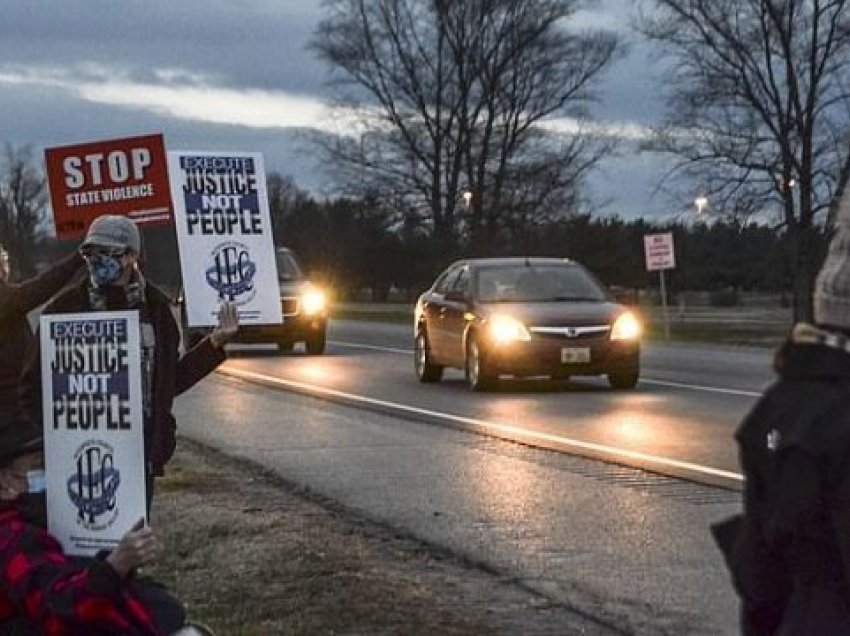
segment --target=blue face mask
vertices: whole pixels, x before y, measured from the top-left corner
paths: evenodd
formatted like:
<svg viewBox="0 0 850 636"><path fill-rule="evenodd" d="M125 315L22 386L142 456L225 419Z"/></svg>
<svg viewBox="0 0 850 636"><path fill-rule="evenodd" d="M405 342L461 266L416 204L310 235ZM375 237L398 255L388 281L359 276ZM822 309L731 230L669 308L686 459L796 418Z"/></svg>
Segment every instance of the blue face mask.
<svg viewBox="0 0 850 636"><path fill-rule="evenodd" d="M45 473L43 469L36 470L27 471L26 478L27 476L28 493L33 494L43 493L46 489L46 484Z"/></svg>
<svg viewBox="0 0 850 636"><path fill-rule="evenodd" d="M115 283L121 277L123 269L120 257L109 255L99 255L89 260L88 265L89 272L92 283L97 287L104 287Z"/></svg>

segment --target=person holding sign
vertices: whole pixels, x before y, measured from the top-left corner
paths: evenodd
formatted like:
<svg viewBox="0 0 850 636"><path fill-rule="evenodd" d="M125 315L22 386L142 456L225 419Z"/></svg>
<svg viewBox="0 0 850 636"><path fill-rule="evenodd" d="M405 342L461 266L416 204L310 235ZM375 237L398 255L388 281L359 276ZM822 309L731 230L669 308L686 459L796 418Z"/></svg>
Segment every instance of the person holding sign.
<svg viewBox="0 0 850 636"><path fill-rule="evenodd" d="M23 362L33 338L27 314L45 302L62 288L84 264L79 254L75 253L37 277L18 284L9 282L10 275L9 256L5 248L0 244L0 418L13 420L18 417L18 391Z"/></svg>
<svg viewBox="0 0 850 636"><path fill-rule="evenodd" d="M175 397L188 389L216 368L225 358L223 346L238 330L238 319L235 305L225 302L221 307L218 326L192 349L181 356L179 350L180 334L166 294L145 280L139 264L141 253L141 237L135 224L125 216L103 215L94 220L79 250L89 271L87 279L56 297L44 310L44 315L91 312L133 310L139 311L142 391L144 422L145 465L147 484L147 507L149 512L153 493L154 477L163 474L164 466L173 454L176 443L176 423L172 413L172 404ZM40 351L36 350L29 358L25 367L21 392L22 410L31 421L42 423ZM98 361L82 361L94 365Z"/></svg>
<svg viewBox="0 0 850 636"><path fill-rule="evenodd" d="M127 533L116 548L104 560L73 561L65 555L59 542L45 530L43 438L41 428L0 419L0 633L9 634L58 636L76 634L155 635L171 633L185 627L185 613L181 604L156 584L131 577L135 569L152 561L161 549L151 529L141 525Z"/></svg>

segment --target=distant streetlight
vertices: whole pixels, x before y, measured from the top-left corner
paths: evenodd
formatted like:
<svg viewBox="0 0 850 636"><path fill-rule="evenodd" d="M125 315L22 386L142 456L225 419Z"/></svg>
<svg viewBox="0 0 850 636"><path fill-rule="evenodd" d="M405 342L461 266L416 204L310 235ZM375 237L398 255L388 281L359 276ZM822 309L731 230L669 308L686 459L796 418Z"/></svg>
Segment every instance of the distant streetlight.
<svg viewBox="0 0 850 636"><path fill-rule="evenodd" d="M694 200L697 210L697 215L700 216L702 215L703 211L708 204L708 199L704 196L699 196Z"/></svg>
<svg viewBox="0 0 850 636"><path fill-rule="evenodd" d="M470 208L473 196L473 194L471 190L467 190L462 193L462 196L464 200L466 208Z"/></svg>

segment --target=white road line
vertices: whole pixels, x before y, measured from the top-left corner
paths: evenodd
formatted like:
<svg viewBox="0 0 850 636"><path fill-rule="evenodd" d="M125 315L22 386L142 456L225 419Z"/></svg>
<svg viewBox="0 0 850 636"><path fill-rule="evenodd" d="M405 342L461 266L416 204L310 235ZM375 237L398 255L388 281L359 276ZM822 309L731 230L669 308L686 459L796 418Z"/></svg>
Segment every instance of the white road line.
<svg viewBox="0 0 850 636"><path fill-rule="evenodd" d="M746 397L759 397L762 393L752 391L691 384L648 378L642 376L639 381L646 384L689 390ZM333 341L332 344L343 347L356 348L391 353L412 355L412 350L403 349L338 341Z"/></svg>
<svg viewBox="0 0 850 636"><path fill-rule="evenodd" d="M642 383L692 390L731 395L749 397L757 397L761 396L761 392L756 392L743 390L687 384L647 378L641 377L639 381Z"/></svg>
<svg viewBox="0 0 850 636"><path fill-rule="evenodd" d="M400 412L444 420L450 422L474 426L493 433L521 439L552 443L636 461L649 462L659 466L684 470L707 476L716 477L742 482L743 478L742 474L636 451L632 451L522 428L514 425L491 422L378 399L344 392L329 388L276 377L243 369L232 367L225 363L219 367L219 372L232 377L285 389L293 389L365 405L375 406Z"/></svg>

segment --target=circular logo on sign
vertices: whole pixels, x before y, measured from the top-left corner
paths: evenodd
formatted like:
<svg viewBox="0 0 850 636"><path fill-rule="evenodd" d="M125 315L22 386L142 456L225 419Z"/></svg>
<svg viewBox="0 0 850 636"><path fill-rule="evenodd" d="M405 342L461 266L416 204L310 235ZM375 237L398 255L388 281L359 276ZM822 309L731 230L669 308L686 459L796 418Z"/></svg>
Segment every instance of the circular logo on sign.
<svg viewBox="0 0 850 636"><path fill-rule="evenodd" d="M218 294L222 298L240 305L249 302L256 293L254 282L257 271L257 264L251 260L249 249L245 245L237 242L227 242L216 247L212 253L206 272L206 281Z"/></svg>
<svg viewBox="0 0 850 636"><path fill-rule="evenodd" d="M118 515L116 496L120 483L120 473L114 462L114 450L110 445L98 440L88 440L75 451L76 472L67 478L67 494L78 512L78 522L88 530L101 530L110 526Z"/></svg>

